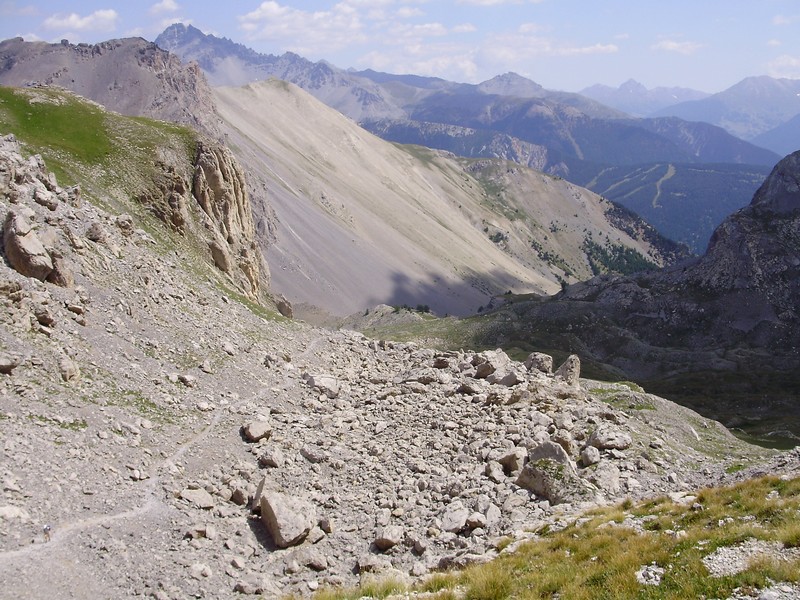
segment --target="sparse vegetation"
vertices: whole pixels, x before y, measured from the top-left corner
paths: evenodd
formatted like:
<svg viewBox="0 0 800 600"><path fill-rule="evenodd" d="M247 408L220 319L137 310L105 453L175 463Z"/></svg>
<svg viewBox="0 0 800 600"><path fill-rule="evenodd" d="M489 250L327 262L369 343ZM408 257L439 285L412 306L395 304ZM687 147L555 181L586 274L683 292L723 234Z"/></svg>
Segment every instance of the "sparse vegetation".
<svg viewBox="0 0 800 600"><path fill-rule="evenodd" d="M68 420L58 419L36 414L30 414L28 418L31 420L48 425L53 425L65 430L76 431L81 431L86 429L88 425L85 419L74 419Z"/></svg>
<svg viewBox="0 0 800 600"><path fill-rule="evenodd" d="M757 555L741 572L719 577L712 577L703 560L719 548L735 546L751 539L780 543L783 548L797 548L800 544L800 526L796 523L800 506L800 479L785 480L773 476L749 481L730 487L702 490L692 504L678 504L667 498L659 498L635 504L628 500L617 506L595 510L563 529L551 532L539 531L539 539L522 545L515 553L503 555L489 563L457 571L435 574L415 591L439 592L463 590L459 597L477 599L521 598L536 599L588 600L597 598L632 599L728 598L735 590L758 590L776 582L800 582L800 557L778 553ZM664 570L659 585L642 585L637 579L637 573L648 565ZM371 597L371 589L316 595L324 600ZM645 527L637 531L636 523Z"/></svg>
<svg viewBox="0 0 800 600"><path fill-rule="evenodd" d="M602 246L587 237L584 241L582 248L586 256L593 274L597 275L608 272L625 275L629 275L638 272L654 270L658 267L637 251L619 244L608 244Z"/></svg>

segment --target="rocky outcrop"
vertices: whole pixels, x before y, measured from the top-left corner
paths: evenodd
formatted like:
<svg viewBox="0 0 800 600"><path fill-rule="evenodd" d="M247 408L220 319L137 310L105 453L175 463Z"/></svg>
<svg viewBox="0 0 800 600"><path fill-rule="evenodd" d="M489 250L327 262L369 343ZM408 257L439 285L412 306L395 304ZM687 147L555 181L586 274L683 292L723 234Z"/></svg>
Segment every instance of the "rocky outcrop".
<svg viewBox="0 0 800 600"><path fill-rule="evenodd" d="M258 296L265 267L256 242L256 231L244 173L228 148L220 145L200 142L198 146L192 185L193 194L203 211L211 237L208 244L215 265L224 272L230 275L238 274L238 279L243 280L245 291L254 296Z"/></svg>
<svg viewBox="0 0 800 600"><path fill-rule="evenodd" d="M245 175L235 158L227 147L207 139L197 141L196 155L191 169L173 156L166 153L158 158L151 185L140 194L138 200L145 205L170 228L184 235L197 235L205 246L212 263L233 280L246 295L257 298L268 288L268 270L256 242L256 233Z"/></svg>
<svg viewBox="0 0 800 600"><path fill-rule="evenodd" d="M41 158L37 155L25 160L22 156L18 142L12 134L0 139L0 197L11 205L3 220L3 253L10 266L22 275L42 281L46 280L64 287L71 287L74 283L70 261L63 256L69 245L57 228L52 225L53 221L38 223L39 216L33 207L37 205L46 208L48 213L56 213L62 203L75 204L79 202L79 189L65 190L58 186L54 176L47 171Z"/></svg>
<svg viewBox="0 0 800 600"><path fill-rule="evenodd" d="M41 280L46 279L53 270L53 261L26 218L20 214L9 212L4 225L3 232L4 251L11 266L23 275Z"/></svg>

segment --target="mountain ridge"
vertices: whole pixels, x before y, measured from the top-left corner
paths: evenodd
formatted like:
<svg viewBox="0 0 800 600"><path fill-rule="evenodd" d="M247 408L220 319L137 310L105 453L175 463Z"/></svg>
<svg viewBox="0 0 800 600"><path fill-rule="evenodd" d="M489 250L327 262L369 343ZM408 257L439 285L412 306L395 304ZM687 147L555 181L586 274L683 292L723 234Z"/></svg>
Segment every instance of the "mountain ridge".
<svg viewBox="0 0 800 600"><path fill-rule="evenodd" d="M745 79L722 91L703 99L677 104L659 111L656 115L667 116L675 116L691 120L701 120L721 127L740 138L755 141L757 137L783 124L800 113L800 80L774 78L766 76L754 76ZM784 147L780 145L771 149L785 156ZM762 142L770 138L760 138Z"/></svg>

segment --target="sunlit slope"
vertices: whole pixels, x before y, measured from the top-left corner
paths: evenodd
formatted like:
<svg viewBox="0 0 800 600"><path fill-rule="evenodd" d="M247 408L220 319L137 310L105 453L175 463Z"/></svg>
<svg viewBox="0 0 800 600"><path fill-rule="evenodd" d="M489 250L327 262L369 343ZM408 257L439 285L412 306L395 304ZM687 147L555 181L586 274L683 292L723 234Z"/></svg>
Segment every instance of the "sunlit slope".
<svg viewBox="0 0 800 600"><path fill-rule="evenodd" d="M399 147L379 139L293 85L273 80L236 88L217 88L214 94L231 143L251 172L266 188L277 218L274 243L267 248L273 287L297 304L307 303L341 315L363 310L378 303L424 305L439 313L466 314L488 303L491 296L507 291L551 293L559 288L559 278L584 278L592 274L581 247L589 230L604 240L606 235L646 254L650 247L611 227L605 214L610 206L591 193L560 180L513 165L516 177L508 177L512 164L495 161L462 161L418 147Z"/></svg>

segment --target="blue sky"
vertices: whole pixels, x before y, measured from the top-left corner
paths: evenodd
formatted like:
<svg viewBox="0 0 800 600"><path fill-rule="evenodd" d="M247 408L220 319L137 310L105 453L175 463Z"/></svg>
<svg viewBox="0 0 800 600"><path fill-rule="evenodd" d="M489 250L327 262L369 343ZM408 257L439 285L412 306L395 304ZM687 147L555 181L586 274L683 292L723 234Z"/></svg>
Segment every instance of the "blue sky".
<svg viewBox="0 0 800 600"><path fill-rule="evenodd" d="M178 21L190 23L208 33L231 38L260 52L278 54L291 50L313 60L324 59L340 67L437 76L456 81L479 82L512 70L552 89L576 91L595 83L617 86L631 77L647 86L683 86L710 92L720 91L751 75L800 78L800 0L376 0L306 1L210 0L90 1L0 0L0 39L21 36L29 40L95 42L118 37L139 36L152 40L169 24Z"/></svg>

